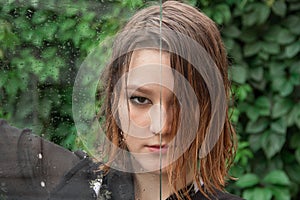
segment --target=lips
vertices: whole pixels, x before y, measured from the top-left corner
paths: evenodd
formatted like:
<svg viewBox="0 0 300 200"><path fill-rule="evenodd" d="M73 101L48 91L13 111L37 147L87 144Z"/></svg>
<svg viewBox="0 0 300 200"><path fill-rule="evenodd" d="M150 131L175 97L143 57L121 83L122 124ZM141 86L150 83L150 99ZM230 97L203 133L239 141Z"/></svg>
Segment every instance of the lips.
<svg viewBox="0 0 300 200"><path fill-rule="evenodd" d="M150 152L159 153L161 151L162 153L166 153L168 149L168 145L146 145L146 148L148 148Z"/></svg>

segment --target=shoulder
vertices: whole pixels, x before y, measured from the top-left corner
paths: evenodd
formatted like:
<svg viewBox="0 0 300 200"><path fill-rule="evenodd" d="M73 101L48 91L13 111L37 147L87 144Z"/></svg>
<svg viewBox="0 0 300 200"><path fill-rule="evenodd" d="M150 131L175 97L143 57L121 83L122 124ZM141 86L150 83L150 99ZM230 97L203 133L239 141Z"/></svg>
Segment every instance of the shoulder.
<svg viewBox="0 0 300 200"><path fill-rule="evenodd" d="M217 190L216 191L214 195L209 195L210 199L215 200L243 200L242 198L232 194L225 192ZM199 190L192 198L192 200L207 200L207 199Z"/></svg>
<svg viewBox="0 0 300 200"><path fill-rule="evenodd" d="M69 195L73 199L88 199L94 195L90 188L89 181L93 176L91 172L95 165L91 159L87 155L80 151L74 153L42 138L32 133L31 129L19 129L11 126L4 120L0 120L0 180L1 184L0 189L0 195L8 197L8 199L45 199L51 197L51 199L60 199Z"/></svg>
<svg viewBox="0 0 300 200"><path fill-rule="evenodd" d="M232 194L225 192L221 191L217 191L217 196L219 200L243 200L242 198Z"/></svg>
<svg viewBox="0 0 300 200"><path fill-rule="evenodd" d="M69 170L77 163L82 159L79 156L68 150L60 146L46 140L32 133L31 129L20 129L10 126L5 120L0 120L0 168L2 171L9 172L5 174L15 173L16 177L23 176L39 176L46 174L50 176L54 174L56 178L65 174ZM36 170L37 166L44 170ZM52 182L56 182L58 180L51 180Z"/></svg>

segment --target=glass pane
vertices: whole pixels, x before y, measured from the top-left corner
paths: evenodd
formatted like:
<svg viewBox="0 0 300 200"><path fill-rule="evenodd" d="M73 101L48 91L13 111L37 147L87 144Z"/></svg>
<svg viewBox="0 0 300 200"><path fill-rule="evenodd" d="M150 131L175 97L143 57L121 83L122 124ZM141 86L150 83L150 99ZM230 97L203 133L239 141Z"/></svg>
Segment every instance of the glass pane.
<svg viewBox="0 0 300 200"><path fill-rule="evenodd" d="M203 199L214 194L225 195L218 190L223 183L226 172L226 163L231 157L232 142L231 127L226 114L229 89L229 82L227 76L227 57L218 30L213 21L191 5L196 2L191 0L184 3L175 1L119 0L115 1L85 0L50 0L46 3L38 0L24 1L11 0L0 3L0 118L6 119L0 121L0 199L141 199Z"/></svg>
<svg viewBox="0 0 300 200"><path fill-rule="evenodd" d="M46 2L37 0L27 1L0 1L0 117L6 120L0 122L0 199L137 199L134 191L144 192L144 188L135 183L136 172L145 172L141 167L137 168L132 162L135 157L131 155L126 138L132 133L124 132L122 126L130 117L118 113L130 102L140 102L140 98L120 99L122 95L128 96L127 89L123 91L126 82L122 82L121 75L126 74L126 64L124 59L128 59L134 47L130 47L125 52L121 52L121 47L125 41L119 41L124 33L129 45L128 30L122 29L130 18L139 10L160 2L136 1L62 0L64 1L50 0ZM151 189L158 199L159 185L151 183ZM156 153L157 162L160 156ZM159 171L155 175L159 179ZM155 146L156 152L160 146ZM119 53L126 53L125 57ZM159 164L155 167L159 170ZM119 31L119 36L115 35Z"/></svg>

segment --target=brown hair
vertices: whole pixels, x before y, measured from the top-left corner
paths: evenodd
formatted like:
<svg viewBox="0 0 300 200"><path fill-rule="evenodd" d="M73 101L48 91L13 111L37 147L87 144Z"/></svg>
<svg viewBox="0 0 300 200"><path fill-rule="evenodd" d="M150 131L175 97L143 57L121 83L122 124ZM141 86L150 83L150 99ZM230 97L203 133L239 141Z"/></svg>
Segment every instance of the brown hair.
<svg viewBox="0 0 300 200"><path fill-rule="evenodd" d="M151 6L136 13L118 35L114 43L111 64L107 66L105 77L105 96L106 100L104 101L105 129L107 136L117 147L126 148L120 134L120 129L113 113L115 111L114 106L114 88L121 76L128 70L131 57L133 51L138 48L156 48L163 47L164 51L169 51L171 67L184 76L195 92L200 112L197 133L193 136L193 140L189 147L168 169L169 178L169 182L178 198L181 199L180 195L177 191L175 182L179 180L185 183L186 177L186 170L193 170L193 178L196 182L201 192L206 195L213 194L215 189L223 189L225 185L225 179L228 175L228 170L233 160L236 147L235 142L235 132L229 120L227 103L229 99L230 84L227 73L228 67L227 55L218 30L214 22L205 15L189 5L173 1L167 1L162 4L162 18L160 11L160 6ZM189 61L193 56L192 51L195 51L195 47L190 46L181 35L186 36L201 46L212 60L222 80L224 90L226 107L218 112L224 112L225 119L222 123L219 137L213 147L207 146L207 151L204 157L199 156L199 151L203 145L211 119L216 113L213 113L211 96L207 81L195 68ZM179 115L183 113L175 112L176 114L173 124L173 135L180 124ZM113 160L116 153L113 147L108 150L109 156L109 160ZM174 111L179 111L179 102L175 101ZM184 87L177 86L177 91L183 93ZM169 34L168 31L162 31L160 24L165 29L177 34ZM190 134L188 129L184 129L185 134L181 139ZM199 59L207 59L206 56L199 53ZM186 188L184 195L189 198ZM204 187L201 187L200 178L203 182ZM193 103L187 106L193 109ZM145 34L140 34L140 31L145 32ZM185 161L191 159L191 163ZM175 52L182 52L180 55ZM212 82L215 80L208 80Z"/></svg>

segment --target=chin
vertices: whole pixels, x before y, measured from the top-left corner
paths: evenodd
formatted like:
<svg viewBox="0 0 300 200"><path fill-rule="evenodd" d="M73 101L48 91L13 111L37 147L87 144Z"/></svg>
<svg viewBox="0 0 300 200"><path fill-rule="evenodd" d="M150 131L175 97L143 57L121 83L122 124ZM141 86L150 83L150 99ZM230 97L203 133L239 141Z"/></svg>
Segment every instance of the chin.
<svg viewBox="0 0 300 200"><path fill-rule="evenodd" d="M133 158L132 164L134 168L136 173L151 173L159 175L161 173L166 173L167 171L168 166L169 166L167 161L166 156L163 156L162 160L161 158L162 164L161 166L160 164L160 160L159 155L144 155L138 154L140 155L134 155ZM161 171L160 169L161 167Z"/></svg>

